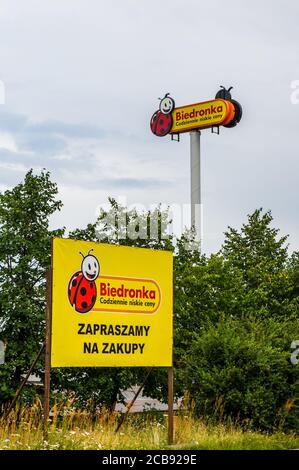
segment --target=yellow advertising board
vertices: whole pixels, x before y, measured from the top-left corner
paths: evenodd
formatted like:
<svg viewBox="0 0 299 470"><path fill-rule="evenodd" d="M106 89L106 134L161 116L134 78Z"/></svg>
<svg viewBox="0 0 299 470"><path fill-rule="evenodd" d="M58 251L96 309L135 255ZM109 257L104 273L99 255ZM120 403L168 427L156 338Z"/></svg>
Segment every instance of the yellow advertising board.
<svg viewBox="0 0 299 470"><path fill-rule="evenodd" d="M173 283L172 279L173 267L173 256L171 252L66 239L53 238L52 312L51 367L101 366L172 366L172 336Z"/></svg>
<svg viewBox="0 0 299 470"><path fill-rule="evenodd" d="M172 112L172 122L173 122L170 133L178 133L190 131L194 129L197 129L215 126L224 125L233 119L235 111L232 103L226 100L219 99L174 108Z"/></svg>

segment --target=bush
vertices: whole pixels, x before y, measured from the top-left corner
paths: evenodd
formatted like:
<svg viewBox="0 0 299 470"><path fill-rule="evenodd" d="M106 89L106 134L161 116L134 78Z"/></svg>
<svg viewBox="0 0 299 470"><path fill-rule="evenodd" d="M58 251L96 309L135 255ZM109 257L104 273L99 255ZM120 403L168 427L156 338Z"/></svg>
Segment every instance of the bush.
<svg viewBox="0 0 299 470"><path fill-rule="evenodd" d="M292 340L299 337L299 319L295 318L279 321L273 319L259 320L255 318L240 319L222 318L217 325L208 324L192 343L185 359L186 366L185 381L190 398L194 401L195 413L219 420L230 418L248 427L270 431L276 428L287 430L294 430L299 428L299 396L298 392L299 366L293 365L290 361Z"/></svg>

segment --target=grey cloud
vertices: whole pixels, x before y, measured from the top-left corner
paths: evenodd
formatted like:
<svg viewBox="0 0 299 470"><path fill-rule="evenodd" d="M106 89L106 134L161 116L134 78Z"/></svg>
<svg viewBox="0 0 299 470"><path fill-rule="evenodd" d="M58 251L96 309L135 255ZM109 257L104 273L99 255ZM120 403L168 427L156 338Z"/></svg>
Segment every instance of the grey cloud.
<svg viewBox="0 0 299 470"><path fill-rule="evenodd" d="M21 151L29 151L38 152L42 155L53 155L63 151L66 147L66 138L83 139L101 139L106 134L103 130L96 126L83 123L69 123L60 121L46 120L42 122L32 123L26 115L17 113L7 112L0 110L0 131L4 131L12 133L15 140Z"/></svg>
<svg viewBox="0 0 299 470"><path fill-rule="evenodd" d="M0 130L5 131L17 133L23 131L26 126L28 121L27 117L23 114L21 114L10 112L4 111L0 106Z"/></svg>
<svg viewBox="0 0 299 470"><path fill-rule="evenodd" d="M9 185L15 183L15 177L20 178L20 173L24 173L30 168L46 168L52 172L56 181L60 184L67 184L71 186L85 188L89 190L106 189L108 194L110 190L117 190L122 191L135 189L138 190L160 190L171 186L174 183L168 179L148 176L149 177L124 177L120 176L116 173L114 177L105 177L104 174L113 173L106 170L101 171L96 162L93 154L87 149L85 154L77 155L73 154L70 158L61 159L55 157L55 151L61 151L64 144L60 146L60 140L55 141L51 136L36 135L30 142L30 146L24 145L24 150L28 148L35 150L31 153L21 152L15 152L5 149L0 149L0 166L3 162L4 168L0 168L0 184ZM10 164L14 161L14 165Z"/></svg>
<svg viewBox="0 0 299 470"><path fill-rule="evenodd" d="M42 122L31 122L25 114L13 113L0 109L0 132L5 132L11 135L16 144L18 151L12 151L1 147L0 141L0 163L6 163L5 167L0 168L0 183L6 185L15 183L20 174L20 168L24 167L24 172L32 167L45 167L51 171L56 171L58 178L61 171L70 167L70 162L68 159L56 158L64 154L72 160L72 172L74 177L80 180L80 172L85 169L87 160L92 168L93 157L87 145L85 154L80 156L75 155L70 156L68 146L70 141L85 139L99 139L103 138L104 134L103 130L95 126L84 123L73 124L55 120L46 120ZM13 161L16 165L14 166L10 165Z"/></svg>
<svg viewBox="0 0 299 470"><path fill-rule="evenodd" d="M33 133L29 134L25 132L15 138L17 143L23 151L29 151L33 152L42 156L52 156L60 152L63 152L66 147L66 142L63 138L53 134L49 133Z"/></svg>
<svg viewBox="0 0 299 470"><path fill-rule="evenodd" d="M117 190L134 189L142 189L146 190L159 189L164 188L172 184L170 181L164 180L160 180L152 178L122 178L118 177L112 178L94 178L91 176L88 180L84 178L80 179L80 174L77 174L75 179L70 176L70 178L74 185L79 185L91 189L99 189L112 190L119 189Z"/></svg>
<svg viewBox="0 0 299 470"><path fill-rule="evenodd" d="M99 127L82 123L83 124L72 124L64 122L56 121L45 121L41 123L31 124L27 125L27 132L33 134L38 133L53 134L66 137L71 137L85 139L100 139L105 136L105 132Z"/></svg>

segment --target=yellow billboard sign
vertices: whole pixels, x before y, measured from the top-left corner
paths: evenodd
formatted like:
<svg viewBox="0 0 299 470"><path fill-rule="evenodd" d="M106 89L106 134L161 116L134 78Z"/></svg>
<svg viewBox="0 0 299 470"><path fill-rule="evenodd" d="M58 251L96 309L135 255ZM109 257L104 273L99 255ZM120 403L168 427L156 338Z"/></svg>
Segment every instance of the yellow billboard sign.
<svg viewBox="0 0 299 470"><path fill-rule="evenodd" d="M52 313L51 367L100 366L172 366L172 283L173 257L171 252L56 238L53 241Z"/></svg>
<svg viewBox="0 0 299 470"><path fill-rule="evenodd" d="M172 122L173 122L170 133L178 133L190 131L194 129L198 129L221 125L225 125L233 119L235 112L233 104L227 100L219 99L174 108L172 112Z"/></svg>

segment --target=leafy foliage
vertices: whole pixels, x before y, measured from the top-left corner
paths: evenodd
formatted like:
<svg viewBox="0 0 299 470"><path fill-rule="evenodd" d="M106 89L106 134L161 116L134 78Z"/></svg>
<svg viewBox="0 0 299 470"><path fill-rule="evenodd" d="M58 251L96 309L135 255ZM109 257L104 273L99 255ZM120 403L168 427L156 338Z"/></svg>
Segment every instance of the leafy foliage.
<svg viewBox="0 0 299 470"><path fill-rule="evenodd" d="M186 298L193 298L189 305L196 304L186 313L182 327L186 338L182 346L182 374L185 378L185 385L195 402L196 411L211 417L229 416L263 429L271 429L281 423L288 428L298 428L299 418L298 401L299 369L290 363L291 342L299 336L298 303L298 254L294 253L289 259L286 244L286 237L278 238L278 230L271 228L272 217L270 212L263 213L261 208L249 216L247 224L243 225L240 231L229 229L222 248L218 255L211 255L202 266L191 269L185 280ZM191 316L191 331L186 327Z"/></svg>
<svg viewBox="0 0 299 470"><path fill-rule="evenodd" d="M51 182L49 172L43 171L37 176L31 171L26 174L24 182L0 195L0 313L1 339L6 343L6 363L0 367L0 402L11 398L20 384L21 376L28 368L44 339L45 283L45 273L50 264L50 241L52 236L62 236L63 230L53 232L49 231L49 218L55 211L60 210L62 203L56 199L57 193L57 186ZM37 370L42 371L41 363Z"/></svg>
<svg viewBox="0 0 299 470"><path fill-rule="evenodd" d="M210 417L218 421L230 417L235 421L257 429L272 431L276 428L297 430L299 425L299 388L299 369L290 363L290 339L294 333L299 337L299 317L279 322L273 318L265 320L256 318L236 319L224 317L215 325L207 324L201 334L195 337L186 359L186 380L191 399L195 401L195 409L198 414Z"/></svg>

